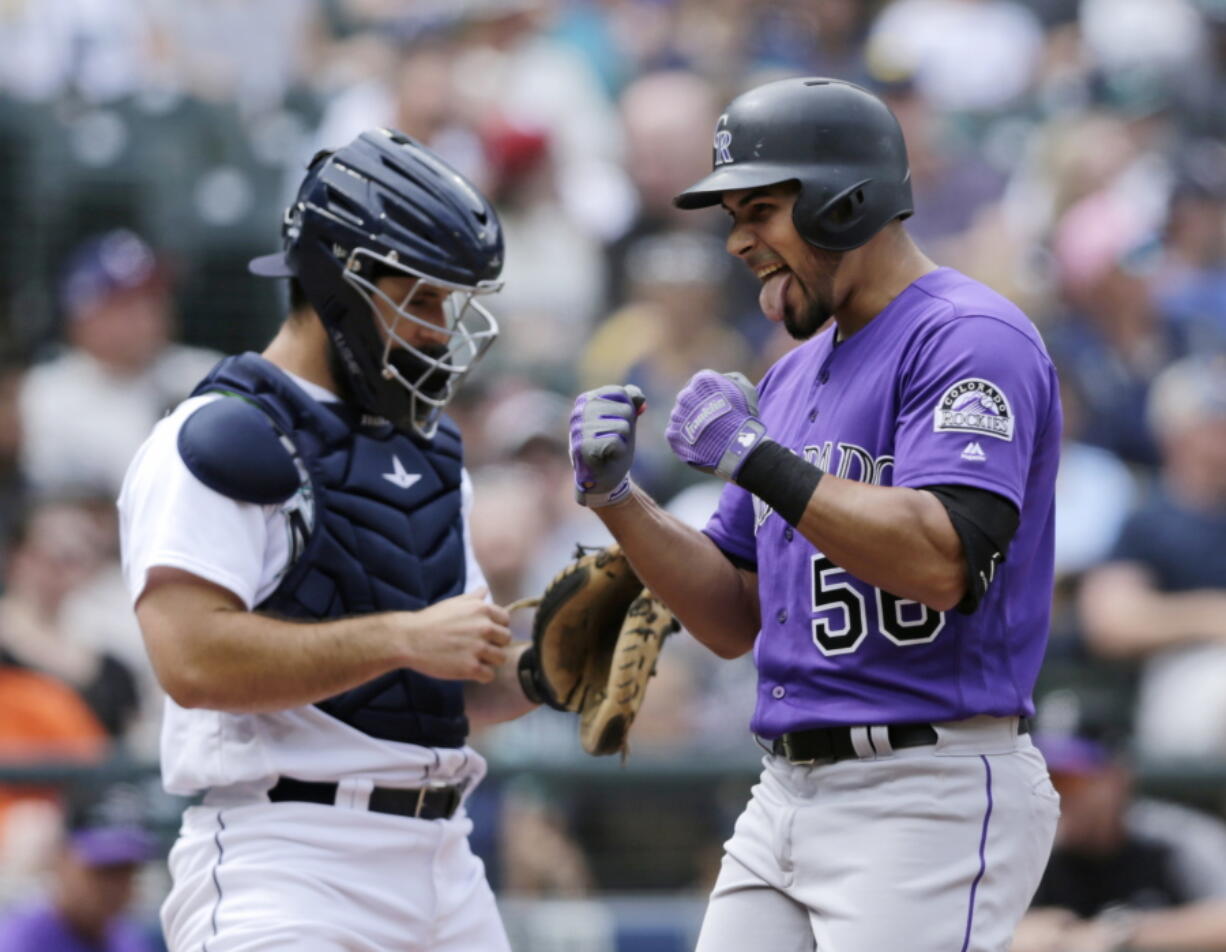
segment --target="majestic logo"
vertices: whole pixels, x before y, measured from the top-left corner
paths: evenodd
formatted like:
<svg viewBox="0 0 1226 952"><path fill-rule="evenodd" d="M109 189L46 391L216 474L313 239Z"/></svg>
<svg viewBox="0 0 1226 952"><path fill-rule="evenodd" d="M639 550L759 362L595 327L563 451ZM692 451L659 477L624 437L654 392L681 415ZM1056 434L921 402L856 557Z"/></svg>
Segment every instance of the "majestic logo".
<svg viewBox="0 0 1226 952"><path fill-rule="evenodd" d="M990 382L981 378L968 378L958 382L946 390L934 410L934 432L964 432L984 435L1007 441L1013 440L1014 419L1008 400L1000 389Z"/></svg>
<svg viewBox="0 0 1226 952"><path fill-rule="evenodd" d="M730 411L732 409L728 400L722 395L717 395L701 405L684 425L682 429L683 435L687 442L691 445L695 443L703 430L709 423Z"/></svg>
<svg viewBox="0 0 1226 952"><path fill-rule="evenodd" d="M977 462L985 462L987 458L986 454L977 441L972 440L968 442L961 454L961 458L965 460Z"/></svg>
<svg viewBox="0 0 1226 952"><path fill-rule="evenodd" d="M727 115L720 117L714 137L714 159L713 163L716 167L734 162L730 151L732 140L732 133L724 127L727 121Z"/></svg>
<svg viewBox="0 0 1226 952"><path fill-rule="evenodd" d="M402 489L409 489L423 477L419 474L411 474L407 472L399 458L393 455L393 472L382 474L383 478Z"/></svg>

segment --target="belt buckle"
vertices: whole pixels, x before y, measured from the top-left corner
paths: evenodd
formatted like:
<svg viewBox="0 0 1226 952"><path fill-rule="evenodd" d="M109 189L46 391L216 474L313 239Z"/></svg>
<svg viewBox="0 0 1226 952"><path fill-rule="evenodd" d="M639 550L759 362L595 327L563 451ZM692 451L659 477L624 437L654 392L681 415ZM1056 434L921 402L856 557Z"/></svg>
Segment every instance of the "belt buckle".
<svg viewBox="0 0 1226 952"><path fill-rule="evenodd" d="M425 804L426 797L429 792L446 789L452 785L443 781L437 780L431 780L425 785L419 788L414 813L415 818L420 817Z"/></svg>
<svg viewBox="0 0 1226 952"><path fill-rule="evenodd" d="M786 733L781 736L781 744L785 759L791 764L797 766L813 766L818 763L818 758L797 759L794 753L794 749L790 739L791 735Z"/></svg>

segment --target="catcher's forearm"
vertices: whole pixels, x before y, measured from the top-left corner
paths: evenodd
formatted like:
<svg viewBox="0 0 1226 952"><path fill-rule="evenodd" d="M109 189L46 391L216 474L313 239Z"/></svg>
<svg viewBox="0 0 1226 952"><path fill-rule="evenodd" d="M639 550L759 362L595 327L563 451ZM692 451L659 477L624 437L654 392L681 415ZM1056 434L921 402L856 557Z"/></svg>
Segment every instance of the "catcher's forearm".
<svg viewBox="0 0 1226 952"><path fill-rule="evenodd" d="M396 666L395 639L371 633L385 621L383 616L315 623L285 621L244 610L237 597L204 582L175 581L147 591L138 604L137 615L160 686L181 706L246 713L282 710L309 704L356 686Z"/></svg>
<svg viewBox="0 0 1226 952"><path fill-rule="evenodd" d="M595 510L622 547L640 580L674 612L680 622L694 637L723 658L735 658L750 650L760 627L760 611L755 574L736 569L708 537L661 509L649 496L636 487L625 502Z"/></svg>
<svg viewBox="0 0 1226 952"><path fill-rule="evenodd" d="M479 728L515 719L536 708L537 704L526 698L519 684L517 673L520 658L530 644L525 642L515 645L508 653L508 659L498 670L494 680L489 683L466 682L464 686L466 709L472 729Z"/></svg>

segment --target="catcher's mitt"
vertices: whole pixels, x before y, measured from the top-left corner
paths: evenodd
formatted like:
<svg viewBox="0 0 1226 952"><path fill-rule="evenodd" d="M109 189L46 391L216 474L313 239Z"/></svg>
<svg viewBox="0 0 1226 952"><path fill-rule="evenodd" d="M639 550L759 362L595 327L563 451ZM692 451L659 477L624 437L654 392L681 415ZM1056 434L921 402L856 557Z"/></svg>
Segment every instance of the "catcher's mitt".
<svg viewBox="0 0 1226 952"><path fill-rule="evenodd" d="M580 743L589 754L604 755L627 750L628 732L642 703L663 639L680 628L671 611L642 585L617 544L601 549L583 551L551 581L540 599L517 603L511 608L538 602L531 645L521 657L518 674L525 694L533 701L580 714Z"/></svg>

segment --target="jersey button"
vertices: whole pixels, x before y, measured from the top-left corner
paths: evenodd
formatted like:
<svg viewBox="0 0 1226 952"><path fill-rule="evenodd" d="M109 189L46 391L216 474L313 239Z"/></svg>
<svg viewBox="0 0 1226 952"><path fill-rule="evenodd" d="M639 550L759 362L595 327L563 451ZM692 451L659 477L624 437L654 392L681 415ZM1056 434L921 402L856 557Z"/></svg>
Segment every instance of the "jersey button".
<svg viewBox="0 0 1226 952"><path fill-rule="evenodd" d="M819 382L823 384L827 383L829 379L829 371L824 369L819 373Z"/></svg>
<svg viewBox="0 0 1226 952"><path fill-rule="evenodd" d="M776 616L778 623L782 624L787 622L788 617L788 613L786 609L780 609Z"/></svg>
<svg viewBox="0 0 1226 952"><path fill-rule="evenodd" d="M785 540L789 542L793 540L794 536L794 531L791 526L787 526L784 530L784 534Z"/></svg>
<svg viewBox="0 0 1226 952"><path fill-rule="evenodd" d="M818 414L816 409L811 409L808 415L809 422L814 422Z"/></svg>
<svg viewBox="0 0 1226 952"><path fill-rule="evenodd" d="M772 697L776 699L782 699L786 693L785 687L777 685L771 690Z"/></svg>

